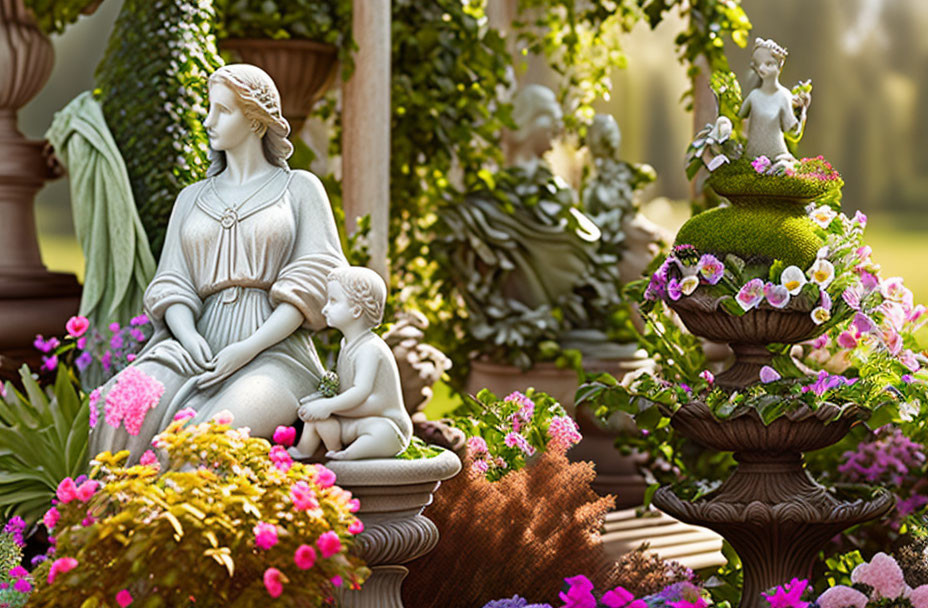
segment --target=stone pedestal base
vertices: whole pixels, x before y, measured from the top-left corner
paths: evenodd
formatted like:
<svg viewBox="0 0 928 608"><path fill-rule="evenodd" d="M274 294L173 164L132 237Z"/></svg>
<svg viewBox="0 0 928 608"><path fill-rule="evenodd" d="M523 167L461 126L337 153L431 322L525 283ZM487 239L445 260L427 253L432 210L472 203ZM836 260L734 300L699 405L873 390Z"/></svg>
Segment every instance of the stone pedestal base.
<svg viewBox="0 0 928 608"><path fill-rule="evenodd" d="M452 452L444 451L437 457L417 460L379 459L355 461L332 461L326 464L336 475L338 484L359 499L361 506L358 516L366 528L358 537L355 551L364 559L372 573L359 591L344 591L339 598L339 605L348 608L402 608L401 585L408 572L404 564L431 551L440 539L435 525L421 512L429 504L441 481L453 477L461 470L461 462Z"/></svg>

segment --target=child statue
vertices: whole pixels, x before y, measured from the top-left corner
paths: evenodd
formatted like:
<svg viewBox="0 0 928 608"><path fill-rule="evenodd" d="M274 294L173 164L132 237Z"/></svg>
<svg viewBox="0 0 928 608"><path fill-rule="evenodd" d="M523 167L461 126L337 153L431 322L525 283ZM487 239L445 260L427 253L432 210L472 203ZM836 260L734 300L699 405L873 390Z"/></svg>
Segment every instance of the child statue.
<svg viewBox="0 0 928 608"><path fill-rule="evenodd" d="M327 302L321 311L327 323L344 334L336 370L342 391L336 396L327 398L316 392L300 400L298 415L306 423L299 444L290 452L297 457L309 457L317 450L320 439L328 451L326 456L332 459L349 460L393 457L405 450L411 438L413 425L404 405L399 374L394 355L388 345L371 330L381 323L386 297L386 284L376 271L361 267L339 268L329 274L327 281Z"/></svg>
<svg viewBox="0 0 928 608"><path fill-rule="evenodd" d="M744 88L745 94L739 113L741 118L748 118L746 155L750 160L764 155L774 164L768 172L772 173L796 161L787 149L784 133L802 134L811 98L810 93L802 93L795 96L785 87L779 83L779 75L788 52L772 40L756 38L751 63L752 70L749 74ZM795 116L794 108L799 108L799 117Z"/></svg>

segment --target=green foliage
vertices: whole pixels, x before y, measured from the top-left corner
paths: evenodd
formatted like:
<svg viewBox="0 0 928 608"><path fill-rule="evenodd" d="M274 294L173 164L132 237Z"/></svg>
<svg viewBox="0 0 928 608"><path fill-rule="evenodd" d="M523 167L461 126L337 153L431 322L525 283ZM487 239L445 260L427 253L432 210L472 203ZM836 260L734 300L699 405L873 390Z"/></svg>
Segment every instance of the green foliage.
<svg viewBox="0 0 928 608"><path fill-rule="evenodd" d="M126 0L114 27L103 59L96 72L97 88L95 94L101 102L106 120L126 164L140 217L156 256L160 253L167 224L176 197L182 188L204 178L208 165L208 140L202 123L206 115L207 102L206 77L222 64L215 46L212 25L216 20L211 0Z"/></svg>
<svg viewBox="0 0 928 608"><path fill-rule="evenodd" d="M207 604L240 607L272 605L262 578L269 567L280 570L285 594L274 605L291 606L319 605L335 591L331 578L341 576L346 587L360 584L369 573L357 557L348 553L353 538L348 529L356 520L351 512L350 493L325 481L323 467L292 463L283 467L278 453L276 466L269 457L270 445L266 440L249 437L247 431L212 422L185 426L187 420L177 420L156 438L157 446L165 451L165 471L159 474L159 464L126 466L127 452L99 454L92 463L91 479L102 484L87 502L77 498L59 503L60 521L53 527L57 538L55 558L70 557L77 560L77 567L47 584L41 567L37 572L37 589L30 606L63 608L109 605L116 593L125 588L136 598L145 598L145 606L179 606ZM321 535L333 531L341 541L341 550L324 558L317 545L315 565L305 570L295 566L294 555L300 544L315 545ZM264 550L257 546L255 527L260 523L276 526L277 541ZM300 490L307 503L302 511L294 498ZM89 510L96 521L84 520Z"/></svg>
<svg viewBox="0 0 928 608"><path fill-rule="evenodd" d="M21 564L22 556L22 548L16 541L12 534L5 532L0 532L0 582L9 582L8 574L10 570Z"/></svg>
<svg viewBox="0 0 928 608"><path fill-rule="evenodd" d="M19 515L30 524L41 518L55 494L59 482L66 477L77 477L87 470L88 462L87 454L89 409L86 396L79 391L79 382L65 366L59 366L54 386L46 393L33 378L28 367L24 366L20 371L24 392L19 392L8 382L6 386L6 398L0 401L0 508L6 516Z"/></svg>
<svg viewBox="0 0 928 608"><path fill-rule="evenodd" d="M732 253L744 259L762 258L768 261L781 260L784 264L807 268L811 266L824 242L816 233L816 226L799 205L772 203L761 207L732 206L710 209L693 217L682 226L676 237L676 244L691 244L701 252L714 254L720 257Z"/></svg>
<svg viewBox="0 0 928 608"><path fill-rule="evenodd" d="M220 39L231 38L308 39L339 46L350 37L351 21L351 0L289 0L282 2L271 0L213 0L217 16L216 36Z"/></svg>
<svg viewBox="0 0 928 608"><path fill-rule="evenodd" d="M739 197L766 197L780 199L784 202L792 202L798 206L840 192L843 182L835 170L820 157L815 159L802 159L789 174L775 175L757 172L751 165L751 159L743 157L726 164L712 172L706 184L721 196L732 196L737 204Z"/></svg>
<svg viewBox="0 0 928 608"><path fill-rule="evenodd" d="M443 450L427 444L420 438L413 436L408 447L403 452L396 456L396 458L406 460L413 460L423 458L431 458L440 455Z"/></svg>
<svg viewBox="0 0 928 608"><path fill-rule="evenodd" d="M47 35L63 33L67 26L77 21L80 15L98 0L24 0L24 5L35 16L37 24L40 30Z"/></svg>
<svg viewBox="0 0 928 608"><path fill-rule="evenodd" d="M715 71L710 78L710 87L715 94L719 105L719 116L725 116L731 121L733 137L737 138L741 137L743 129L743 119L738 115L742 104L742 94L740 85L734 73L729 71Z"/></svg>
<svg viewBox="0 0 928 608"><path fill-rule="evenodd" d="M514 471L520 470L535 457L548 450L563 454L572 444L580 440L580 436L573 422L559 403L548 395L530 388L525 393L515 392L501 399L485 388L475 396L465 396L464 405L453 413L452 423L469 437L468 446L470 455L473 459L472 473L485 475L488 480L495 481ZM561 436L558 425L571 425L567 429L571 437Z"/></svg>

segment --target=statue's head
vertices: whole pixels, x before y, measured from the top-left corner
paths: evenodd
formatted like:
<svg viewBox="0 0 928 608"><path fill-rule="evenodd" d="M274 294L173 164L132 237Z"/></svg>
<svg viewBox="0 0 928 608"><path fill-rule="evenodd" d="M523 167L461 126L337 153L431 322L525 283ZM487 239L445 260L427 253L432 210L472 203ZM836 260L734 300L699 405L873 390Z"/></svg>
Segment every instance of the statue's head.
<svg viewBox="0 0 928 608"><path fill-rule="evenodd" d="M510 143L523 154L532 155L539 157L551 149L551 141L563 126L563 115L554 93L548 87L532 84L523 88L514 98L512 118L518 129L509 135Z"/></svg>
<svg viewBox="0 0 928 608"><path fill-rule="evenodd" d="M379 325L382 321L387 292L386 284L381 276L375 271L365 267L357 266L349 266L335 269L328 275L327 284L337 284L345 295L347 302L354 314L363 318L367 326L374 327Z"/></svg>
<svg viewBox="0 0 928 608"><path fill-rule="evenodd" d="M239 136L244 138L252 134L261 140L265 157L271 164L286 168L288 159L293 151L293 145L287 140L290 130L290 124L282 115L280 95L275 84L268 74L256 66L245 64L229 64L218 69L210 75L208 82L211 107L216 98L231 99L244 116L243 129L248 129ZM210 157L211 163L207 175L211 176L219 173L226 167L225 148L219 149L211 147Z"/></svg>
<svg viewBox="0 0 928 608"><path fill-rule="evenodd" d="M621 143L621 133L616 121L612 115L604 114L596 114L588 130L586 138L586 143L590 151L594 158L607 157L614 157L617 153Z"/></svg>
<svg viewBox="0 0 928 608"><path fill-rule="evenodd" d="M756 38L754 45L752 54L751 67L759 75L762 80L767 78L772 74L778 74L782 68L787 54L787 50L779 45L771 39Z"/></svg>

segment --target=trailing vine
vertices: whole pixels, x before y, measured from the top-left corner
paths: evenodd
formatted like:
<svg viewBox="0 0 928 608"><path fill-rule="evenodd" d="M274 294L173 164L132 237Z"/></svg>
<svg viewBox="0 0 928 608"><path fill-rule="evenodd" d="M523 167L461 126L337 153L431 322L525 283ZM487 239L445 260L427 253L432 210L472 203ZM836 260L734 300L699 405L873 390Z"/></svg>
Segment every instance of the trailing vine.
<svg viewBox="0 0 928 608"><path fill-rule="evenodd" d="M92 11L101 0L24 0L24 5L32 14L35 18L38 28L47 35L63 33L67 26L77 21L81 14L85 14Z"/></svg>

